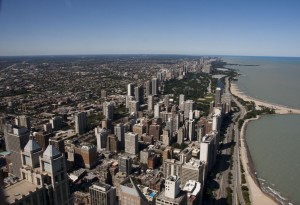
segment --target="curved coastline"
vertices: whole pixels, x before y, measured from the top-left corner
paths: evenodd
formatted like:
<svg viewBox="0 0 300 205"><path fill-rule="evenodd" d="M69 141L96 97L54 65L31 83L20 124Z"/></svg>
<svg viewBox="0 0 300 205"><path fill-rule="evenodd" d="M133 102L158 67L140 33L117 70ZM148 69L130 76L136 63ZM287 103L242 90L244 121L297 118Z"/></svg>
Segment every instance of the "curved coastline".
<svg viewBox="0 0 300 205"><path fill-rule="evenodd" d="M282 203L279 199L262 188L258 179L256 175L256 171L251 156L251 154L246 141L246 133L247 125L252 121L257 120L261 117L259 115L258 117L245 120L242 126L240 133L240 148L241 162L244 168L244 172L249 190L251 201L254 205L262 205L260 204L269 205L277 205ZM237 86L231 82L230 85L230 92L246 101L254 101L257 106L262 105L268 107L272 107L272 103L262 102L246 95L238 90ZM291 114L288 109L282 110L282 108L278 114ZM278 109L275 111L278 112Z"/></svg>

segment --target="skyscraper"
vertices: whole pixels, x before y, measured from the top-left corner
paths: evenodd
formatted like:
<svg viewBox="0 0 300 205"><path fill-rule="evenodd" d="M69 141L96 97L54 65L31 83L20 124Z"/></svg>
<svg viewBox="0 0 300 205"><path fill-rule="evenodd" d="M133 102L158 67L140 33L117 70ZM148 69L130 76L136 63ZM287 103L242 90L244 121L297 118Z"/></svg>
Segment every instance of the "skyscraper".
<svg viewBox="0 0 300 205"><path fill-rule="evenodd" d="M183 103L184 103L185 99L185 95L181 94L179 96L179 105Z"/></svg>
<svg viewBox="0 0 300 205"><path fill-rule="evenodd" d="M123 150L125 146L125 138L124 140L125 133L125 129L123 124L121 123L117 124L114 128L114 133L117 137L120 144L120 149L122 149Z"/></svg>
<svg viewBox="0 0 300 205"><path fill-rule="evenodd" d="M157 78L153 78L152 81L152 95L158 95L158 79Z"/></svg>
<svg viewBox="0 0 300 205"><path fill-rule="evenodd" d="M86 113L84 112L79 112L81 113L76 113L75 116L75 132L79 134L81 134L85 132L87 128L87 120Z"/></svg>
<svg viewBox="0 0 300 205"><path fill-rule="evenodd" d="M184 107L184 116L185 118L189 118L189 115L190 111L193 111L195 102L192 100L187 100L186 102L185 100Z"/></svg>
<svg viewBox="0 0 300 205"><path fill-rule="evenodd" d="M216 88L215 97L215 107L220 106L221 102L221 88L219 87Z"/></svg>
<svg viewBox="0 0 300 205"><path fill-rule="evenodd" d="M154 97L152 95L148 95L148 111L152 111L154 108Z"/></svg>
<svg viewBox="0 0 300 205"><path fill-rule="evenodd" d="M154 107L154 116L155 118L159 118L160 116L160 105L158 104L157 103Z"/></svg>
<svg viewBox="0 0 300 205"><path fill-rule="evenodd" d="M194 141L195 139L195 120L193 119L191 120L189 120L189 131L188 129L189 133L189 135L188 138L189 136L189 141Z"/></svg>
<svg viewBox="0 0 300 205"><path fill-rule="evenodd" d="M91 205L115 205L116 203L116 188L104 183L100 182L93 184L89 189L89 191L91 199Z"/></svg>
<svg viewBox="0 0 300 205"><path fill-rule="evenodd" d="M125 173L126 175L126 176L131 174L132 172L132 163L133 163L131 158L129 157L124 156L120 156L119 159L119 172Z"/></svg>
<svg viewBox="0 0 300 205"><path fill-rule="evenodd" d="M23 115L16 117L15 122L16 125L20 127L26 127L29 131L31 127L30 121L30 117Z"/></svg>
<svg viewBox="0 0 300 205"><path fill-rule="evenodd" d="M152 81L148 80L148 82L147 80L145 84L146 88L146 90L145 88L146 92L145 95L148 96L152 94Z"/></svg>
<svg viewBox="0 0 300 205"><path fill-rule="evenodd" d="M110 102L104 102L103 105L103 113L105 117L105 119L113 120L114 105Z"/></svg>
<svg viewBox="0 0 300 205"><path fill-rule="evenodd" d="M127 86L127 95L130 96L134 96L134 85L131 83L130 82Z"/></svg>
<svg viewBox="0 0 300 205"><path fill-rule="evenodd" d="M106 148L107 146L107 140L109 132L106 128L100 128L99 126L95 128L95 134L97 142L97 151L100 151Z"/></svg>
<svg viewBox="0 0 300 205"><path fill-rule="evenodd" d="M144 90L143 86L140 85L140 86L135 87L135 93L134 91L136 101L138 101L140 105L143 104L144 100Z"/></svg>
<svg viewBox="0 0 300 205"><path fill-rule="evenodd" d="M138 151L138 145L139 147L138 140L138 135L134 133L130 132L126 132L128 133L125 133L125 152L131 154L136 154Z"/></svg>
<svg viewBox="0 0 300 205"><path fill-rule="evenodd" d="M21 156L21 152L27 143L29 139L29 131L24 127L14 127L11 125L6 125L4 130L5 142L7 151L9 151L11 155L11 173L16 176L20 178L21 178L21 176L20 169L22 165Z"/></svg>

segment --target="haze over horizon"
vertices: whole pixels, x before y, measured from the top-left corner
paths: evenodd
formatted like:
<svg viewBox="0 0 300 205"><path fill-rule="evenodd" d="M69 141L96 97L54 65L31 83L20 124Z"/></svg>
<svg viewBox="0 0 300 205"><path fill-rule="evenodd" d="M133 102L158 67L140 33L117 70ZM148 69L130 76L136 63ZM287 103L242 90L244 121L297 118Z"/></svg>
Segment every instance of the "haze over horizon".
<svg viewBox="0 0 300 205"><path fill-rule="evenodd" d="M44 1L30 0L24 1L10 0L3 0L0 6L0 56L31 55L60 55L111 54L172 54L195 55L226 55L259 56L283 56L300 57L300 27L298 26L300 18L300 2L295 0L285 1L275 1L267 0L262 2L257 0L247 1L227 0L197 1L193 0L189 1L170 0L162 1L140 1L136 0L122 1L82 1L62 0Z"/></svg>

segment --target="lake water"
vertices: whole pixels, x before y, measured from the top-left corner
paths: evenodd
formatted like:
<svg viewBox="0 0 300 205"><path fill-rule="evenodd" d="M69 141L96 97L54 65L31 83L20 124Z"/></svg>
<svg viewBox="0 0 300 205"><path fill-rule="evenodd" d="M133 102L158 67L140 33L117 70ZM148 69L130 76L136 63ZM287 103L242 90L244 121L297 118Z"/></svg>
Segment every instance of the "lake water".
<svg viewBox="0 0 300 205"><path fill-rule="evenodd" d="M300 115L275 115L271 116L263 116L260 120L252 122L248 126L246 134L247 141L254 165L263 187L277 191L281 196L286 198L294 204L300 204L300 135L298 128L300 121ZM237 69L243 75L239 77L237 84L240 90L253 97L283 105L296 108L300 108L300 58L259 57L223 57L222 59L228 63L248 65L258 65L256 66L228 66Z"/></svg>

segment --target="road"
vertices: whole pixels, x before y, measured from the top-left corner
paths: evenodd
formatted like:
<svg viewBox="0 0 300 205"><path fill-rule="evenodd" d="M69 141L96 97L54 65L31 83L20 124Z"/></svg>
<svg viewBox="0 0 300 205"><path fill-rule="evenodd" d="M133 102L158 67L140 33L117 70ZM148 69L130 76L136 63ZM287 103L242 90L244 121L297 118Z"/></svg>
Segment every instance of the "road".
<svg viewBox="0 0 300 205"><path fill-rule="evenodd" d="M233 203L238 205L240 204L244 205L245 203L243 197L241 186L241 178L240 159L239 151L240 143L240 132L238 128L238 123L239 119L243 119L247 112L245 108L236 98L232 96L232 100L239 108L239 113L238 117L234 120L233 119L234 125L234 140L236 143L234 147L234 152L232 157L233 159L233 165L232 172L233 176L232 180L233 188ZM228 76L226 79L226 91L229 92L229 85Z"/></svg>

